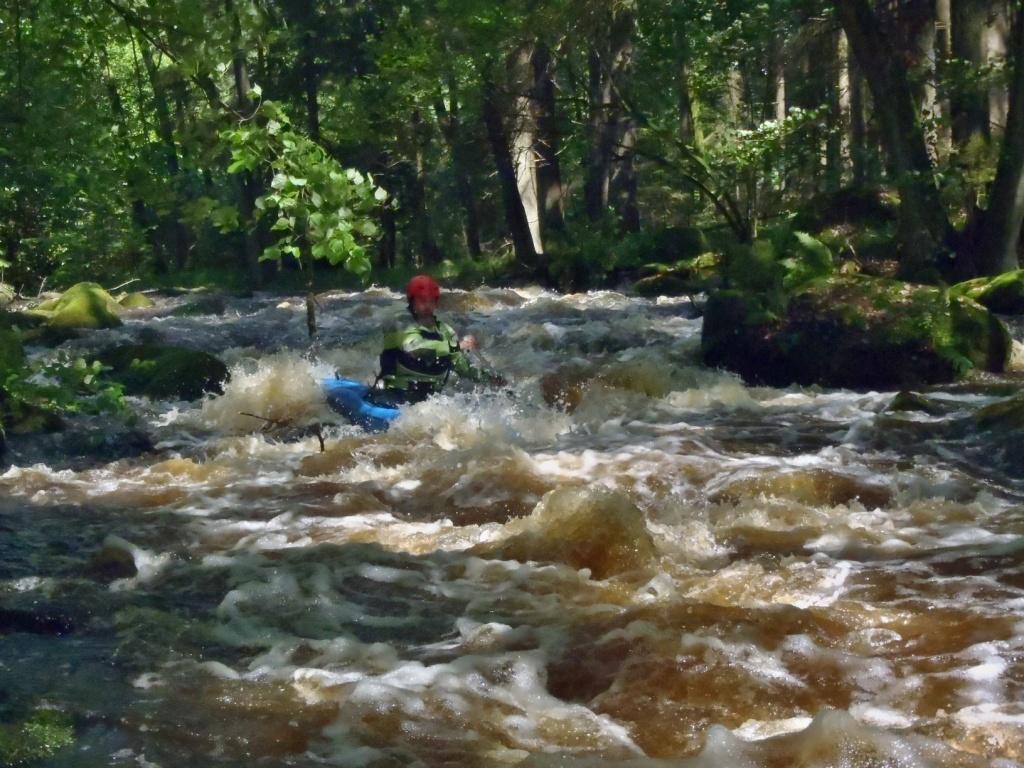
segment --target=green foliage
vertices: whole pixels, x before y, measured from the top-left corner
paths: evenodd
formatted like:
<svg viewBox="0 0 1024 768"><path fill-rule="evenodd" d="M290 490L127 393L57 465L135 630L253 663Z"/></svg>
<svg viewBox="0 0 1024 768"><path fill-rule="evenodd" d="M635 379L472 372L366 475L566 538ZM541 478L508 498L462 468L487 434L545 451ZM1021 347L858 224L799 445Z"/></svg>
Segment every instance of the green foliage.
<svg viewBox="0 0 1024 768"><path fill-rule="evenodd" d="M100 361L87 362L84 358L71 356L62 352L49 361L25 365L7 372L1 388L4 396L0 402L0 421L15 431L34 431L47 425L59 423L60 416L78 414L96 414L124 411L123 386L106 381L100 375L105 369Z"/></svg>
<svg viewBox="0 0 1024 768"><path fill-rule="evenodd" d="M62 750L74 744L75 739L73 725L70 718L62 713L52 710L40 710L24 721L12 724L0 724L0 765L9 766L18 766L52 757Z"/></svg>
<svg viewBox="0 0 1024 768"><path fill-rule="evenodd" d="M748 245L738 244L727 250L722 273L728 285L759 297L769 311L780 311L785 307L787 294L817 279L830 275L834 270L834 261L830 249L819 240L804 232L796 231L786 222L768 231L765 236Z"/></svg>
<svg viewBox="0 0 1024 768"><path fill-rule="evenodd" d="M265 249L261 258L278 260L284 255L291 255L301 263L305 253L334 265L341 265L364 278L369 274L371 266L365 245L378 235L378 228L373 219L374 210L387 199L387 193L373 182L372 177L357 170L343 168L317 144L291 128L283 111L266 101L261 108L266 122L251 122L224 132L223 136L231 149L232 162L228 169L230 173L269 171L272 175L270 190L255 201L260 217L275 218L270 230L279 233L277 242ZM222 216L217 226L230 228L236 221Z"/></svg>

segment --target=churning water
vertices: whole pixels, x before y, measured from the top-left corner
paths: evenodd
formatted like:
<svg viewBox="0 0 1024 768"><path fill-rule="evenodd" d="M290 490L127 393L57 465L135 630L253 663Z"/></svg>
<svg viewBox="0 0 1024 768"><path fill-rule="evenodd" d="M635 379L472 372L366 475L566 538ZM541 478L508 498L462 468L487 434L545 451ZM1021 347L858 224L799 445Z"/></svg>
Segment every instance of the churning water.
<svg viewBox="0 0 1024 768"><path fill-rule="evenodd" d="M450 295L444 317L483 340L486 360L513 382L508 392L461 390L409 408L385 435L368 435L326 411L315 380L338 370L352 378L372 379L384 321L402 311L397 295L384 291L321 296L321 341L309 352L302 299L233 300L224 316L172 318L168 301L119 328L75 342L82 350L144 335L212 350L233 367L225 394L196 404L131 401L155 451L77 470L17 459L0 477L0 607L65 617L75 630L63 636L15 632L0 637L0 708L56 707L74 716L77 744L47 763L56 766L612 766L1010 766L1024 759L1024 428L983 415L1018 389L1012 378L928 391L923 410L888 410L895 393L756 388L697 364L700 327L689 302L651 302L608 292L563 297L543 291L481 290ZM135 563L132 578L105 578L103 564L112 558ZM324 423L325 451L311 429Z"/></svg>

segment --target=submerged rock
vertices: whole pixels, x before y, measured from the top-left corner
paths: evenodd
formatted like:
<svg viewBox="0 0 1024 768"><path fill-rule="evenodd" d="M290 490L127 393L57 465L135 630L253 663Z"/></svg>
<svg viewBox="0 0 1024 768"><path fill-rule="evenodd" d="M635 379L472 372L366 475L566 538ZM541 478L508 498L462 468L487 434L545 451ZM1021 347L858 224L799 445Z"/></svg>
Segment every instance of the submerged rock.
<svg viewBox="0 0 1024 768"><path fill-rule="evenodd" d="M994 312L1005 314L1024 314L1024 268L992 277L982 277L960 283L951 288L951 293L968 297Z"/></svg>
<svg viewBox="0 0 1024 768"><path fill-rule="evenodd" d="M978 426L986 430L1011 430L1024 429L1024 394L1019 394L1014 397L996 402L982 408L975 414L974 419Z"/></svg>
<svg viewBox="0 0 1024 768"><path fill-rule="evenodd" d="M208 315L222 315L226 312L227 304L225 297L218 294L200 296L192 301L174 310L173 315L182 317Z"/></svg>
<svg viewBox="0 0 1024 768"><path fill-rule="evenodd" d="M513 521L505 526L512 536L492 549L485 545L491 555L512 560L561 562L578 569L588 568L595 579L603 579L653 564L657 550L646 526L643 513L625 496L605 490L561 488L547 494L529 517Z"/></svg>
<svg viewBox="0 0 1024 768"><path fill-rule="evenodd" d="M966 297L953 297L934 287L858 275L838 275L809 283L791 292L782 307L767 307L760 296L728 289L712 294L707 305L702 336L702 351L706 364L733 370L750 382L777 386L818 384L833 387L900 389L953 381L974 368L996 372L1004 371L1012 344L1006 328L988 310Z"/></svg>
<svg viewBox="0 0 1024 768"><path fill-rule="evenodd" d="M922 412L931 415L938 415L944 413L947 409L933 400L920 394L904 390L897 394L885 409L888 412Z"/></svg>
<svg viewBox="0 0 1024 768"><path fill-rule="evenodd" d="M105 365L113 369L105 375L124 385L128 394L149 397L155 399L171 399L190 400L197 399L208 393L223 393L223 383L230 377L227 368L218 358L203 351L191 348L150 344L120 346L103 351L96 357Z"/></svg>
<svg viewBox="0 0 1024 768"><path fill-rule="evenodd" d="M86 574L91 578L105 582L113 581L118 579L135 577L139 572L130 545L122 539L111 536L104 543L101 549L94 553L86 567Z"/></svg>
<svg viewBox="0 0 1024 768"><path fill-rule="evenodd" d="M58 297L43 302L28 312L45 318L47 326L54 329L99 328L109 328L121 325L119 314L121 307L106 290L96 283L86 282L74 285Z"/></svg>

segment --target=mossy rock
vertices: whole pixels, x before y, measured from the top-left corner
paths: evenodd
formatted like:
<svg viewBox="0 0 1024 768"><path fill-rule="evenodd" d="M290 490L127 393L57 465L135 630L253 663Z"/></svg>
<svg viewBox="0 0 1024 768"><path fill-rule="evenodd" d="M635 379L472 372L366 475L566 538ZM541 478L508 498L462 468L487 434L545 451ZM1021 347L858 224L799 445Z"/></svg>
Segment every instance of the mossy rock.
<svg viewBox="0 0 1024 768"><path fill-rule="evenodd" d="M16 293L13 287L5 283L0 282L0 308L6 307L14 301Z"/></svg>
<svg viewBox="0 0 1024 768"><path fill-rule="evenodd" d="M909 389L956 380L974 368L998 372L1004 370L1012 342L1003 324L983 307L963 297L952 297L936 288L859 275L836 275L799 287L778 306L766 306L761 295L722 290L711 295L705 312L702 346L705 363L735 371L752 383L784 386L795 383L864 389Z"/></svg>
<svg viewBox="0 0 1024 768"><path fill-rule="evenodd" d="M994 312L1005 314L1024 314L1024 268L992 277L983 277L959 283L951 288L952 293L969 297Z"/></svg>
<svg viewBox="0 0 1024 768"><path fill-rule="evenodd" d="M104 375L123 384L128 394L160 399L194 400L208 393L221 393L229 375L226 366L217 358L203 351L189 348L151 344L121 346L106 350L97 355L98 360L112 369Z"/></svg>
<svg viewBox="0 0 1024 768"><path fill-rule="evenodd" d="M706 291L718 281L722 260L721 255L715 252L706 252L694 257L678 261L673 264L649 263L640 268L641 279L634 284L634 290L641 296L647 297L692 295Z"/></svg>
<svg viewBox="0 0 1024 768"><path fill-rule="evenodd" d="M5 427L9 435L36 435L40 433L54 433L63 431L66 426L63 418L53 410L45 407L22 402L9 412L4 414Z"/></svg>
<svg viewBox="0 0 1024 768"><path fill-rule="evenodd" d="M637 281L634 285L634 289L638 295L650 298L661 296L686 296L700 291L694 288L689 270L678 271L672 270L645 277Z"/></svg>
<svg viewBox="0 0 1024 768"><path fill-rule="evenodd" d="M1015 430L1024 429L1024 394L1018 394L1017 396L991 404L982 408L975 414L974 419L978 426L987 430Z"/></svg>
<svg viewBox="0 0 1024 768"><path fill-rule="evenodd" d="M88 328L93 329L115 327L121 325L119 314L121 308L109 293L96 283L85 282L74 285L57 298L44 301L28 312L44 317L49 328L62 329Z"/></svg>
<svg viewBox="0 0 1024 768"><path fill-rule="evenodd" d="M946 412L942 405L920 394L903 390L897 394L885 409L886 412L922 412L931 415L939 415Z"/></svg>
<svg viewBox="0 0 1024 768"><path fill-rule="evenodd" d="M151 308L157 305L151 299L140 291L126 294L118 299L119 305L126 309L138 309Z"/></svg>

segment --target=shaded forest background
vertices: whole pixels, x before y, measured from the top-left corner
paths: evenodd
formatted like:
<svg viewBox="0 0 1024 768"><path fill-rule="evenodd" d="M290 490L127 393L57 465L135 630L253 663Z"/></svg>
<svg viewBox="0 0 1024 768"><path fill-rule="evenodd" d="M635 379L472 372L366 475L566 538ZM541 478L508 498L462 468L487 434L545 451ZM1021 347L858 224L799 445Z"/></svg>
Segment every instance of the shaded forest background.
<svg viewBox="0 0 1024 768"><path fill-rule="evenodd" d="M1 0L0 13L0 279L26 295L86 279L109 283L139 276L158 284L210 282L233 287L284 287L309 281L397 280L415 270L428 270L457 283L529 279L569 290L615 284L647 264L748 246L794 220L859 267L916 280L949 282L1018 268L1024 200L1024 65L1024 13L1011 0L686 0L513 0L509 2L364 0Z"/></svg>

